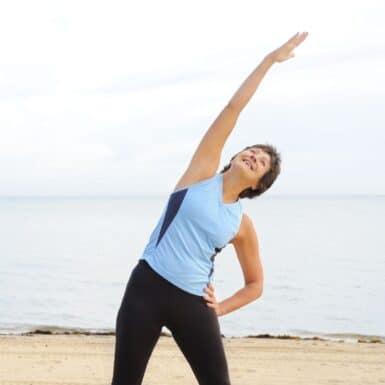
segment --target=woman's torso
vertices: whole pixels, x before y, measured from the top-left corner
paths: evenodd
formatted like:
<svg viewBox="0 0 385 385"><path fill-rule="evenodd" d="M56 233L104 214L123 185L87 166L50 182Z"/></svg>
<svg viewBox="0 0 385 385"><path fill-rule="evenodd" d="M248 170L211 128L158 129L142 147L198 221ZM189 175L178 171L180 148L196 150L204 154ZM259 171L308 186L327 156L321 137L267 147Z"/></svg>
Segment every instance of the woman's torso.
<svg viewBox="0 0 385 385"><path fill-rule="evenodd" d="M213 278L215 256L232 240L239 228L243 212L243 208L239 199L233 203L223 203L222 196L223 174L219 173L209 178L183 188L178 189L171 193L158 221L140 258L145 259L154 270L163 277L181 289L193 294L202 296L206 294L203 290Z"/></svg>

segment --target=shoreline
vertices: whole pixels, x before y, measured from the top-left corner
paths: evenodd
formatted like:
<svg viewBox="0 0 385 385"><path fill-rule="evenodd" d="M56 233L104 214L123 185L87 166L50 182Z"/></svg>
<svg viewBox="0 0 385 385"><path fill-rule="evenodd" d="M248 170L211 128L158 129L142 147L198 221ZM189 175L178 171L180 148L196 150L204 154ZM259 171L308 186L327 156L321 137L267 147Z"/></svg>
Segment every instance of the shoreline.
<svg viewBox="0 0 385 385"><path fill-rule="evenodd" d="M385 378L385 346L381 343L341 343L333 341L263 338L238 337L234 338L224 337L223 342L229 367L231 383L235 385L248 384L301 385L309 384L314 385L337 384L344 385L380 384ZM25 335L0 335L0 355L2 359L0 370L0 385L40 385L44 384L67 385L98 385L111 383L116 338L112 335L56 334L34 334ZM162 335L157 342L149 360L145 373L143 385L196 385L197 382L189 365L173 338Z"/></svg>
<svg viewBox="0 0 385 385"><path fill-rule="evenodd" d="M343 343L372 343L385 344L385 337L377 335L368 335L349 333L314 333L306 332L306 334L292 334L288 333L276 334L268 333L252 334L241 336L229 336L222 334L222 338L227 339L243 339L247 338L252 339L268 339L291 340L297 340L304 341L308 340L315 341L327 341ZM17 329L4 331L0 327L0 337L5 336L20 336L43 335L78 335L101 336L115 336L115 331L112 329L94 329L74 327L65 327L45 325L38 326L27 326L23 328L19 327ZM160 336L171 337L171 333L162 331Z"/></svg>

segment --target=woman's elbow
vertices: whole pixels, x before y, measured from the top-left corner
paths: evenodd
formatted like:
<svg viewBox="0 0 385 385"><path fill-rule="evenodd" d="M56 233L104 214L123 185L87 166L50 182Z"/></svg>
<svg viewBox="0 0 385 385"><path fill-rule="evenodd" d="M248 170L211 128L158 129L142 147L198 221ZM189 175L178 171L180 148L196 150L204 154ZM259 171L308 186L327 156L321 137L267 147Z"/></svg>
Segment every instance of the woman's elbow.
<svg viewBox="0 0 385 385"><path fill-rule="evenodd" d="M257 294L255 295L257 295L256 298L257 299L261 297L263 293L263 284L262 284L258 286Z"/></svg>
<svg viewBox="0 0 385 385"><path fill-rule="evenodd" d="M256 282L249 285L252 285L253 299L255 300L262 296L263 292L263 282Z"/></svg>

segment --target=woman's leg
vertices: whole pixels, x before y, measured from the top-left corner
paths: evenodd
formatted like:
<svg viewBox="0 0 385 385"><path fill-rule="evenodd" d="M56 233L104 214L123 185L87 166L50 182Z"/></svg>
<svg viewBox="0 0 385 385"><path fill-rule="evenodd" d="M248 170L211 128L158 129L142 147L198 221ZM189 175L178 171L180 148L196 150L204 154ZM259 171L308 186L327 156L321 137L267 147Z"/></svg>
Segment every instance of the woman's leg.
<svg viewBox="0 0 385 385"><path fill-rule="evenodd" d="M163 322L161 316L161 304L158 300L157 295L158 289L157 282L153 280L153 276L148 274L148 270L141 261L132 272L128 283L117 315L116 324L115 354L113 368L112 385L141 385L149 359L154 348L160 336Z"/></svg>
<svg viewBox="0 0 385 385"><path fill-rule="evenodd" d="M217 316L214 309L207 306L205 300L201 297L192 295L178 291L178 294L171 297L173 303L169 312L166 325L172 333L177 344L193 370L194 374L200 385L230 385L229 371L223 344L220 332L220 328Z"/></svg>

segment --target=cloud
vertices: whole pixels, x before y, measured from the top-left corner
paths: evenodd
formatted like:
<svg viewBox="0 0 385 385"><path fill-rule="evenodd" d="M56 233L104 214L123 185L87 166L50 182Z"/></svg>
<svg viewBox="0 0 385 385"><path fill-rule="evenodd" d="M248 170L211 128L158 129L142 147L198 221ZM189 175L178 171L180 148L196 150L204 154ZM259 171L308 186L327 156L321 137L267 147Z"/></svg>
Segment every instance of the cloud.
<svg viewBox="0 0 385 385"><path fill-rule="evenodd" d="M180 177L205 131L241 84L266 54L298 31L307 30L310 34L293 59L273 66L240 116L222 154L222 164L235 152L249 143L270 142L277 145L285 157L285 173L273 191L279 194L300 192L385 193L385 182L379 166L385 161L382 149L384 120L383 107L385 77L383 69L385 63L383 14L385 5L379 1L360 2L352 1L313 3L298 0L293 2L275 1L261 8L252 1L229 2L223 1L184 3L173 1L158 2L152 1L131 3L112 0L107 8L105 3L83 1L60 3L19 1L8 3L0 17L0 34L10 37L3 41L0 68L0 160L1 194L101 194L142 193L157 178L156 187L148 190L155 194L166 193Z"/></svg>

